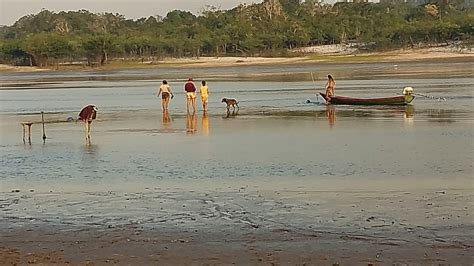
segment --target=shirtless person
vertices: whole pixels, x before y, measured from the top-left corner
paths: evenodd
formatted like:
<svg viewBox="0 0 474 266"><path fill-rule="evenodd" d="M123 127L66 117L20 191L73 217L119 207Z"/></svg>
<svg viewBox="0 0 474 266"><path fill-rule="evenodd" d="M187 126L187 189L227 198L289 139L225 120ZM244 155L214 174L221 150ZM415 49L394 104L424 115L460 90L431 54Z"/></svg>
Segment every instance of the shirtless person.
<svg viewBox="0 0 474 266"><path fill-rule="evenodd" d="M164 112L168 110L169 100L170 102L170 97L173 98L174 96L174 95L171 91L171 89L166 80L163 80L162 85L161 85L157 94L157 96L158 98L161 93L162 97L162 108Z"/></svg>
<svg viewBox="0 0 474 266"><path fill-rule="evenodd" d="M326 84L326 102L329 103L330 103L331 97L335 96L335 85L336 85L334 80L332 76L330 75L328 75L328 80Z"/></svg>

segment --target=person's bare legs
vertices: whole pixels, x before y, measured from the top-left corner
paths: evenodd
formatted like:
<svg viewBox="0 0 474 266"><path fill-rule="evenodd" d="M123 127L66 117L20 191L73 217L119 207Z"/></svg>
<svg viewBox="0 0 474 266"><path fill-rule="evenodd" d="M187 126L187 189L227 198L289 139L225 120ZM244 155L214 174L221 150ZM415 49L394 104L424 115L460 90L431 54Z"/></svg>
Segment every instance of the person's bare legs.
<svg viewBox="0 0 474 266"><path fill-rule="evenodd" d="M191 102L190 103L191 100L189 96L186 96L186 109L188 114L189 114L189 110L190 108L189 109Z"/></svg>
<svg viewBox="0 0 474 266"><path fill-rule="evenodd" d="M168 111L168 110L170 99L168 96L167 99L166 97L163 101L164 106L163 104L163 109L164 111Z"/></svg>
<svg viewBox="0 0 474 266"><path fill-rule="evenodd" d="M193 97L192 100L193 113L197 112L196 111L196 97Z"/></svg>
<svg viewBox="0 0 474 266"><path fill-rule="evenodd" d="M86 120L84 120L85 132L85 139L87 143L88 137L88 121Z"/></svg>
<svg viewBox="0 0 474 266"><path fill-rule="evenodd" d="M91 136L91 127L92 121L87 121L87 137L90 142Z"/></svg>

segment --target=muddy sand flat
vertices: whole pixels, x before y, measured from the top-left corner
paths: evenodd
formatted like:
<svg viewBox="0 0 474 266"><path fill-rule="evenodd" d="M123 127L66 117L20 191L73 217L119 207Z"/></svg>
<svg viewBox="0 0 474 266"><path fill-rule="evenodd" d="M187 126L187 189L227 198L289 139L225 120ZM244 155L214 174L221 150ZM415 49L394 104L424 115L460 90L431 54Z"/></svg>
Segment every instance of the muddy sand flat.
<svg viewBox="0 0 474 266"><path fill-rule="evenodd" d="M433 264L471 265L474 243L468 232L472 232L472 190L463 188L465 180L458 180L456 186L451 182L430 183L423 180L411 187L399 182L373 182L365 188L327 180L290 182L274 180L272 186L266 183L270 180L224 182L218 185L211 181L181 184L163 182L160 187L144 188L140 191L98 191L69 193L33 191L2 193L2 210L5 215L0 221L2 241L0 252L1 261L6 264L25 263L43 263L102 264L106 263L135 264L163 263L170 264L309 264L338 265ZM438 186L451 187L441 190Z"/></svg>

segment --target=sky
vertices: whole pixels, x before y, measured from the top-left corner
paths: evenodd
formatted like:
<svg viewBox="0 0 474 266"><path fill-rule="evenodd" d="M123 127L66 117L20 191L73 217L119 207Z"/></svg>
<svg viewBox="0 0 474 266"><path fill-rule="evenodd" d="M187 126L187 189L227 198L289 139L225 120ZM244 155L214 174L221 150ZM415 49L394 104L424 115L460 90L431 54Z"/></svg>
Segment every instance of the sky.
<svg viewBox="0 0 474 266"><path fill-rule="evenodd" d="M0 25L11 25L20 18L26 15L32 14L36 14L44 8L54 12L65 11L76 11L81 9L85 9L93 13L108 12L121 14L128 18L134 19L158 15L165 16L168 12L176 9L190 11L197 15L206 5L211 5L224 10L230 9L237 6L242 3L255 3L262 2L262 0L127 0L35 0L0 0Z"/></svg>

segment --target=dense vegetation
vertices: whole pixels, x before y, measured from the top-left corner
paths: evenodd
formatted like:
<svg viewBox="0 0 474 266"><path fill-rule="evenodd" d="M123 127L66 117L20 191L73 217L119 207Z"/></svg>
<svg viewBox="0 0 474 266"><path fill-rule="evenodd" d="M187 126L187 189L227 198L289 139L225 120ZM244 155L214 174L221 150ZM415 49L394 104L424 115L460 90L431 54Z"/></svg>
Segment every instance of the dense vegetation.
<svg viewBox="0 0 474 266"><path fill-rule="evenodd" d="M11 26L0 27L0 62L18 65L29 65L46 66L66 62L84 62L89 65L105 64L112 58L121 58L143 60L153 60L165 57L188 57L234 55L263 55L268 56L283 55L290 49L321 44L331 44L358 43L373 49L386 49L424 44L457 41L472 42L474 34L474 9L462 6L463 0L433 0L427 5L416 5L395 0L382 3L338 3L334 5L321 4L318 0L266 0L262 3L250 5L241 5L231 10L220 10L209 6L198 16L188 12L177 10L171 11L164 17L149 17L136 20L126 19L122 15L109 13L95 14L85 10L56 13L44 10L35 15L24 16Z"/></svg>

